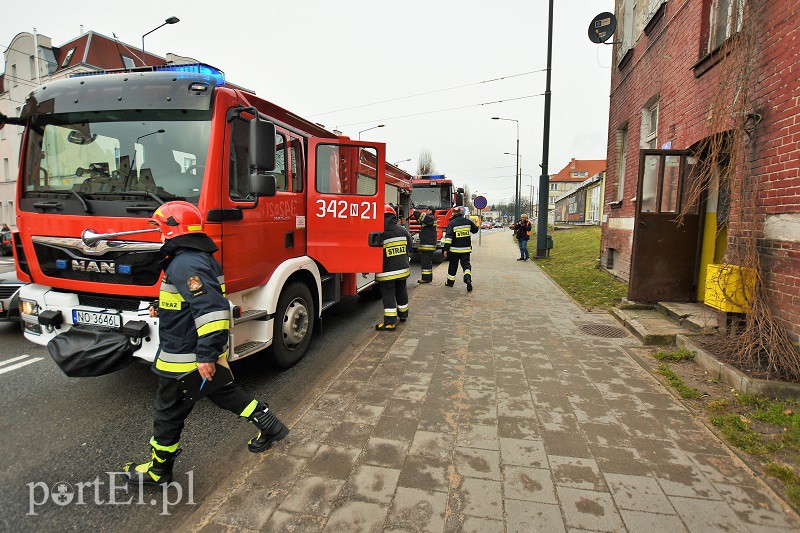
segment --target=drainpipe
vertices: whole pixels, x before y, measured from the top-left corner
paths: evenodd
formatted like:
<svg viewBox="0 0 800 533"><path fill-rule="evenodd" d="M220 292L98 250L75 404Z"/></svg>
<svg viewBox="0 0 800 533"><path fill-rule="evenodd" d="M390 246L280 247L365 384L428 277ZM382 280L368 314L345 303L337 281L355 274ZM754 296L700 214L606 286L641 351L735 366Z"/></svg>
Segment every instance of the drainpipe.
<svg viewBox="0 0 800 533"><path fill-rule="evenodd" d="M34 34L35 48L35 53L34 55L35 59L35 63L37 84L41 85L41 74L39 60L39 55L38 34L36 29L34 26L33 30Z"/></svg>

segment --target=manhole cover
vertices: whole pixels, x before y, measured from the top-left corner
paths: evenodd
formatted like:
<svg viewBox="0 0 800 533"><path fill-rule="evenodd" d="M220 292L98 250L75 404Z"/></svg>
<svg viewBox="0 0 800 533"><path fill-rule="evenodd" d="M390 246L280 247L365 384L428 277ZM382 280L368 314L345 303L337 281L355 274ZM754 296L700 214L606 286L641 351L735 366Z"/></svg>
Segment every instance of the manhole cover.
<svg viewBox="0 0 800 533"><path fill-rule="evenodd" d="M626 331L618 327L600 324L584 324L580 326L581 331L589 335L606 338L622 338L627 337Z"/></svg>

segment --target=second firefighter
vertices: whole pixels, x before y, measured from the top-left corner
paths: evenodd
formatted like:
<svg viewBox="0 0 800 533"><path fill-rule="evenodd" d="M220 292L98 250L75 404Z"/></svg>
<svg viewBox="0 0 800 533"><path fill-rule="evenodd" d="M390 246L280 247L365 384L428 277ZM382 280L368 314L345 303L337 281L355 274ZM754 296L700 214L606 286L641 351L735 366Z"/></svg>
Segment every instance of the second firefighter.
<svg viewBox="0 0 800 533"><path fill-rule="evenodd" d="M409 300L406 280L410 274L409 252L411 248L411 237L408 231L397 222L397 216L392 206L386 205L384 209L384 230L382 234L383 250L383 271L375 276L379 287L384 309L383 322L375 326L376 330L383 331L394 331L397 326L398 319L403 322L408 318Z"/></svg>
<svg viewBox="0 0 800 533"><path fill-rule="evenodd" d="M453 215L446 230L443 241L445 257L449 262L446 284L449 288L454 286L459 264L460 263L464 273L463 278L469 293L473 290L470 256L472 250L471 245L471 235L479 231L478 226L470 219L465 216L463 207L455 207L453 211Z"/></svg>
<svg viewBox="0 0 800 533"><path fill-rule="evenodd" d="M421 268L421 278L418 283L431 283L433 279L433 255L436 250L437 238L437 223L434 207L428 207L423 211L418 213L417 218L420 225L419 237L420 241L419 247Z"/></svg>

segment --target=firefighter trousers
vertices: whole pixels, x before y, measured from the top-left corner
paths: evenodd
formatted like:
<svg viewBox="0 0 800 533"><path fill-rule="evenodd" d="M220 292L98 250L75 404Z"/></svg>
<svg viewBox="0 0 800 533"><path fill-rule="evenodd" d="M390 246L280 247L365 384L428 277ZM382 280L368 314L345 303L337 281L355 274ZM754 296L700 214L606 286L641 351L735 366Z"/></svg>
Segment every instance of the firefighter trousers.
<svg viewBox="0 0 800 533"><path fill-rule="evenodd" d="M433 257L434 251L424 250L420 252L421 274L421 280L424 281L431 282L433 278L432 274L433 270Z"/></svg>
<svg viewBox="0 0 800 533"><path fill-rule="evenodd" d="M450 251L448 254L449 265L448 266L448 272L446 284L448 286L453 286L455 283L456 275L458 271L459 261L464 273L463 279L465 283L471 282L472 278L471 274L470 253L457 253Z"/></svg>
<svg viewBox="0 0 800 533"><path fill-rule="evenodd" d="M160 446L170 446L178 443L186 419L192 411L195 402L184 400L178 379L161 376L155 402L154 429L153 437ZM249 416L255 409L258 402L234 382L208 395L209 399L218 406L240 416Z"/></svg>
<svg viewBox="0 0 800 533"><path fill-rule="evenodd" d="M384 309L384 324L396 324L399 318L404 319L408 317L409 301L406 278L378 282L379 287Z"/></svg>

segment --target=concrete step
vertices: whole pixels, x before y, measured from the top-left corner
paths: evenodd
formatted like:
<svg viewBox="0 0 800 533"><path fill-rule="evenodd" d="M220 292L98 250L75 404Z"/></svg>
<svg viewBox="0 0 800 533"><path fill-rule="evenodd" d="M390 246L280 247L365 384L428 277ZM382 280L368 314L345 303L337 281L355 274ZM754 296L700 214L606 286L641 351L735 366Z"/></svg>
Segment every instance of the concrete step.
<svg viewBox="0 0 800 533"><path fill-rule="evenodd" d="M645 345L664 345L673 344L676 340L676 335L691 335L695 332L674 322L658 310L648 309L628 309L612 308L611 314Z"/></svg>
<svg viewBox="0 0 800 533"><path fill-rule="evenodd" d="M701 303L696 302L690 303L658 302L657 309L666 316L678 324L698 333L712 333L717 330L719 313L715 310Z"/></svg>

